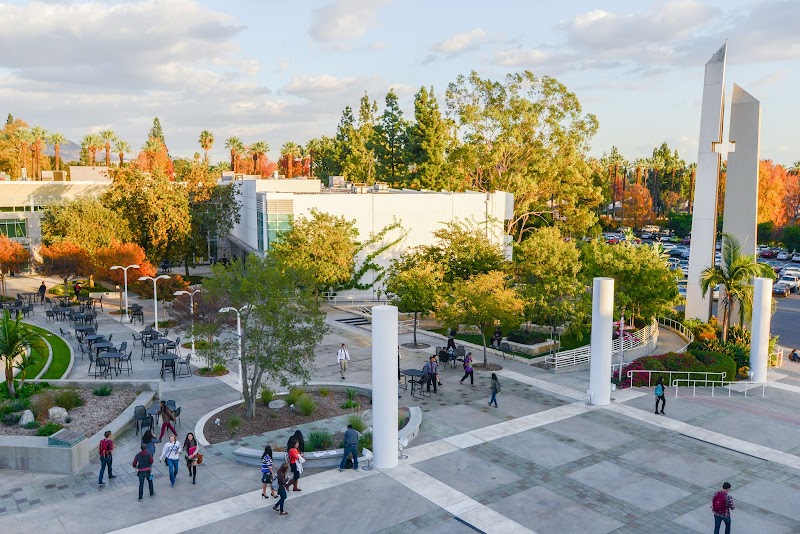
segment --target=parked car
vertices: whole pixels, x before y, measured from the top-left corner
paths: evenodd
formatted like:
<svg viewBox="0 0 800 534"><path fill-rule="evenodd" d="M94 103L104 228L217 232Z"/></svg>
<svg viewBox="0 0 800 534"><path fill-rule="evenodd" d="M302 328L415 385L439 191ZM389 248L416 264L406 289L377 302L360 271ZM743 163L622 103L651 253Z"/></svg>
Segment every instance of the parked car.
<svg viewBox="0 0 800 534"><path fill-rule="evenodd" d="M681 244L686 245L690 245L691 243L691 239L690 237L686 237L681 240Z"/></svg>
<svg viewBox="0 0 800 534"><path fill-rule="evenodd" d="M777 253L776 258L777 260L782 261L787 261L791 258L790 257L789 253L785 251L781 251Z"/></svg>
<svg viewBox="0 0 800 534"><path fill-rule="evenodd" d="M649 232L643 232L640 237L644 240L647 239L649 239L648 240L653 238L653 234Z"/></svg>
<svg viewBox="0 0 800 534"><path fill-rule="evenodd" d="M718 283L717 285L715 285L712 291L712 299L714 300L718 300L719 298L720 291L720 287Z"/></svg>
<svg viewBox="0 0 800 534"><path fill-rule="evenodd" d="M791 261L794 262L800 262L800 253L796 253L792 256Z"/></svg>
<svg viewBox="0 0 800 534"><path fill-rule="evenodd" d="M681 243L682 240L683 239L677 236L673 236L671 237L670 238L670 242L677 244Z"/></svg>
<svg viewBox="0 0 800 534"><path fill-rule="evenodd" d="M715 250L720 251L721 251L722 247L722 245L721 241L717 241L715 246Z"/></svg>
<svg viewBox="0 0 800 534"><path fill-rule="evenodd" d="M789 296L791 292L791 288L788 285L781 282L777 282L773 287L773 294L785 297Z"/></svg>
<svg viewBox="0 0 800 534"><path fill-rule="evenodd" d="M760 257L763 258L769 259L776 258L778 254L775 250L771 249L765 249L760 253Z"/></svg>
<svg viewBox="0 0 800 534"><path fill-rule="evenodd" d="M790 274L786 274L781 277L778 281L778 283L783 283L790 287L790 291L797 291L800 287L800 278L796 276Z"/></svg>

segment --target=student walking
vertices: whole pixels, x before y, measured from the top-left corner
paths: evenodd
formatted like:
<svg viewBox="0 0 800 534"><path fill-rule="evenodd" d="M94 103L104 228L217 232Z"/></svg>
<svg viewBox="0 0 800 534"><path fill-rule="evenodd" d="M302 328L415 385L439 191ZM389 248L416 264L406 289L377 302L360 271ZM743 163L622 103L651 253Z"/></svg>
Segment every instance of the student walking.
<svg viewBox="0 0 800 534"><path fill-rule="evenodd" d="M299 446L299 442L295 440L292 446L289 450L287 456L292 475L293 491L302 491L298 486L302 466L300 465L302 456L301 455Z"/></svg>
<svg viewBox="0 0 800 534"><path fill-rule="evenodd" d="M438 374L438 366L435 355L430 357L428 364L426 363L423 369L426 377L427 388L427 392L430 392L432 382L433 384L434 393L437 393L437 384L442 385L439 381Z"/></svg>
<svg viewBox="0 0 800 534"><path fill-rule="evenodd" d="M661 403L661 407L660 414L665 414L664 410L666 402L665 395L665 387L663 383L663 377L660 376L657 381L654 392L655 396L655 414L659 414L659 402Z"/></svg>
<svg viewBox="0 0 800 534"><path fill-rule="evenodd" d="M101 440L99 444L98 450L101 466L98 482L99 485L104 485L103 478L106 467L108 470L108 476L109 480L117 477L112 472L112 465L113 459L112 454L114 447L113 439L111 441L111 432L107 430L104 434L104 439Z"/></svg>
<svg viewBox="0 0 800 534"><path fill-rule="evenodd" d="M278 498L272 486L274 464L272 459L273 453L271 446L267 445L264 450L261 460L262 484L262 497L266 499L267 498L266 493L267 486L269 486L272 498Z"/></svg>
<svg viewBox="0 0 800 534"><path fill-rule="evenodd" d="M725 522L725 534L730 534L731 530L731 517L730 512L735 508L733 500L729 493L731 487L731 483L725 482L722 487L722 490L715 493L712 499L712 509L715 521L715 525L714 534L719 534L721 523Z"/></svg>
<svg viewBox="0 0 800 534"><path fill-rule="evenodd" d="M463 363L463 368L465 373L461 380L460 379L460 384L463 384L464 380L468 377L470 378L470 383L474 388L474 374L472 366L472 362L473 360L471 351L465 355Z"/></svg>
<svg viewBox="0 0 800 534"><path fill-rule="evenodd" d="M289 467L287 463L283 463L279 469L277 475L279 500L273 508L277 512L281 515L288 515L288 512L284 512L284 504L287 498L287 493L286 488L292 483L287 478Z"/></svg>
<svg viewBox="0 0 800 534"><path fill-rule="evenodd" d="M153 456L155 456L155 450L156 452L155 444L160 443L160 439L154 437L154 436L149 428L143 435L141 440L141 444L145 446L146 450Z"/></svg>
<svg viewBox="0 0 800 534"><path fill-rule="evenodd" d="M297 429L293 435L289 439L287 443L287 451L293 447L293 441L297 441L299 445L299 450L300 454L304 454L305 451L304 446L304 437L301 430Z"/></svg>
<svg viewBox="0 0 800 534"><path fill-rule="evenodd" d="M183 444L187 466L189 473L192 477L192 484L196 483L197 466L200 462L202 457L199 452L198 444L193 434L194 433L188 433Z"/></svg>
<svg viewBox="0 0 800 534"><path fill-rule="evenodd" d="M350 361L350 357L349 352L344 343L342 343L341 348L337 352L337 362L339 366L341 377L343 379L345 379L345 373L347 370L348 362Z"/></svg>
<svg viewBox="0 0 800 534"><path fill-rule="evenodd" d="M161 461L166 460L169 472L171 487L174 487L176 480L179 466L180 454L184 448L176 441L175 435L171 435L168 442L164 444L160 458Z"/></svg>
<svg viewBox="0 0 800 534"><path fill-rule="evenodd" d="M496 396L501 390L501 386L498 378L496 374L492 372L491 379L491 398L488 404L491 406L493 403L496 408L498 407Z"/></svg>
<svg viewBox="0 0 800 534"><path fill-rule="evenodd" d="M358 471L358 454L357 450L358 442L358 432L354 429L352 424L348 424L347 429L344 434L344 453L339 468L340 472L344 470L348 456L352 454L353 460L353 469Z"/></svg>
<svg viewBox="0 0 800 534"><path fill-rule="evenodd" d="M172 431L173 435L178 435L172 423L177 419L171 409L167 406L166 401L162 400L159 402L161 403L158 413L162 420L161 429L159 440L163 438L166 428L168 428Z"/></svg>
<svg viewBox="0 0 800 534"><path fill-rule="evenodd" d="M146 479L148 481L149 489L149 493L152 498L155 494L153 487L152 464L153 466L154 460L153 455L148 452L145 444L141 444L141 450L135 457L133 461L132 466L137 469L137 473L139 480L138 500L142 502L144 483Z"/></svg>

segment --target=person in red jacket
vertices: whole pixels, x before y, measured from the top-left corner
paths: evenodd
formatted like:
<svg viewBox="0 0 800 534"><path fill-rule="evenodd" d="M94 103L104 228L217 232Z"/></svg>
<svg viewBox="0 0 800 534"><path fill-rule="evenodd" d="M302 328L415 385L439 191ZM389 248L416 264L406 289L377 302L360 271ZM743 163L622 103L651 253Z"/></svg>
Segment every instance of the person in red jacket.
<svg viewBox="0 0 800 534"><path fill-rule="evenodd" d="M153 487L152 466L154 462L154 457L147 451L145 443L141 445L141 450L135 457L133 461L132 466L137 469L137 473L139 478L139 487L138 500L142 501L143 495L144 481L148 480L150 497L154 497L155 493Z"/></svg>
<svg viewBox="0 0 800 534"><path fill-rule="evenodd" d="M117 477L112 472L112 465L113 459L112 454L114 447L113 439L111 441L111 432L107 430L104 434L104 438L100 442L98 449L101 465L98 482L99 485L104 485L103 478L106 467L108 470L108 476L109 480Z"/></svg>

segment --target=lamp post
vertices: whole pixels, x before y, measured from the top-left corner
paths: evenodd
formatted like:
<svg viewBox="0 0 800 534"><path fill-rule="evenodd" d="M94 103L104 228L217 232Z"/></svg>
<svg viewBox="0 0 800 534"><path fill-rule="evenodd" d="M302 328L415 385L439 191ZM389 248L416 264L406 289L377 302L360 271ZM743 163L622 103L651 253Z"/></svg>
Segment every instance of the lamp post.
<svg viewBox="0 0 800 534"><path fill-rule="evenodd" d="M618 382L621 383L622 382L622 378L624 359L624 347L625 325L625 307L623 306L621 310L620 321L619 339L620 341L619 366L619 371Z"/></svg>
<svg viewBox="0 0 800 534"><path fill-rule="evenodd" d="M226 307L219 310L220 313L229 312L235 312L237 317L237 326L238 348L238 367L239 371L238 380L238 384L241 385L242 383L242 345L241 322L241 313L238 309L231 307ZM246 306L242 308L243 310Z"/></svg>
<svg viewBox="0 0 800 534"><path fill-rule="evenodd" d="M171 277L167 275L160 275L156 277L146 276L139 277L138 281L152 280L153 284L154 298L154 304L155 326L155 330L158 331L158 318L157 281L163 279L170 279Z"/></svg>
<svg viewBox="0 0 800 534"><path fill-rule="evenodd" d="M125 307L121 316L120 323L128 319L128 305L127 282L127 272L129 268L139 269L141 266L134 264L125 267L119 266L114 266L110 267L110 270L123 270L124 276Z"/></svg>
<svg viewBox="0 0 800 534"><path fill-rule="evenodd" d="M201 291L201 288L190 292L182 290L174 292L174 296L188 295L190 300L190 306L192 322L192 331L191 352L191 356L194 357L195 355L195 346L194 323L194 315L193 296Z"/></svg>

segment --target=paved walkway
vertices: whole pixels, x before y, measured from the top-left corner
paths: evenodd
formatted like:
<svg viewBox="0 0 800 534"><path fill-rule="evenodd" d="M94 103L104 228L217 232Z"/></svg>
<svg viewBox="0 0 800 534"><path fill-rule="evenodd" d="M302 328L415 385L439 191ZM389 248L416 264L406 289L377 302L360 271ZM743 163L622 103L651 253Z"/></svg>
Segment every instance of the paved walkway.
<svg viewBox="0 0 800 534"><path fill-rule="evenodd" d="M161 468L156 481L157 503L137 503L128 461L138 439L126 433L120 440L118 467L123 476L100 490L93 483L96 464L74 478L0 472L0 496L5 506L9 492L17 508L0 512L0 532L149 532L301 531L306 532L530 532L708 532L713 521L709 509L710 495L725 480L731 481L737 506L733 515L736 532L800 532L800 432L792 410L800 400L800 365L792 363L771 375L765 399L734 393L730 399L702 390L693 398L688 390L668 391L666 417L652 414L653 391L647 389L618 391L610 408L585 406L588 373L553 375L530 365L489 357L505 368L499 373L503 386L498 409L488 407L488 375L477 370L475 388L459 384L459 369L442 371L443 388L429 399L412 401L423 409L423 430L397 469L354 472L316 471L301 479L302 493L292 493L286 507L291 515L283 518L266 508L275 502L260 498L259 470L210 453L193 487L183 471L174 490L165 484ZM312 380L370 383L370 332L337 321L337 311L327 317L332 329L319 346ZM183 432L204 413L240 396L225 380L194 378L165 382L166 394L186 407ZM59 480L64 499L19 506L15 494L44 495L51 480ZM347 343L354 359L346 381L339 379L334 356L341 341ZM402 350L402 368L421 367L430 350ZM146 363L134 374L155 372ZM435 346L437 340L421 338Z"/></svg>

